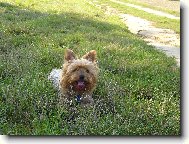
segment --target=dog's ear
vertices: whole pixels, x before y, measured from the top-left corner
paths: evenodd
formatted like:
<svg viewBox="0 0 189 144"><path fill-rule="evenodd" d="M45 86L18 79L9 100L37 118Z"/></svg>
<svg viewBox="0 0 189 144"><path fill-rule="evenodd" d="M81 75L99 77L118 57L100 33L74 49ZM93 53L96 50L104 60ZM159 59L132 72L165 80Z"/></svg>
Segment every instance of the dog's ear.
<svg viewBox="0 0 189 144"><path fill-rule="evenodd" d="M91 50L91 51L84 55L82 58L86 59L93 62L96 62L96 55L97 55L95 50Z"/></svg>
<svg viewBox="0 0 189 144"><path fill-rule="evenodd" d="M70 61L75 59L76 58L74 52L72 50L68 49L66 49L64 56L64 60L66 61Z"/></svg>

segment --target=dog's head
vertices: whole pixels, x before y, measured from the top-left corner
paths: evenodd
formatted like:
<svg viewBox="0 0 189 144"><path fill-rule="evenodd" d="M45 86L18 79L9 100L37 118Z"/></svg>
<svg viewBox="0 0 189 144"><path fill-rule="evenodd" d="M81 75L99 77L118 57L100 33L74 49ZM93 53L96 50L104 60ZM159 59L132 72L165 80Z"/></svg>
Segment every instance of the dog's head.
<svg viewBox="0 0 189 144"><path fill-rule="evenodd" d="M77 58L72 50L67 49L65 53L64 58L65 61L63 67L63 78L62 85L67 88L70 89L70 88L74 91L79 92L77 93L82 93L86 91L92 91L95 87L97 81L98 69L96 62L96 51L94 50L92 50L79 59Z"/></svg>

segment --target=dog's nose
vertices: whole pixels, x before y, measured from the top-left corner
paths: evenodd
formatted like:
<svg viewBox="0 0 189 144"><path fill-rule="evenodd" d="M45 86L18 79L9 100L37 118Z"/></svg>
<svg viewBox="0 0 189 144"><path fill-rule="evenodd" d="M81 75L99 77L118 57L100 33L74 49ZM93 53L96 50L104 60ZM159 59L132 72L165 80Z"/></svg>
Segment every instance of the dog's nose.
<svg viewBox="0 0 189 144"><path fill-rule="evenodd" d="M80 75L79 79L80 77L80 80L84 80L84 75Z"/></svg>

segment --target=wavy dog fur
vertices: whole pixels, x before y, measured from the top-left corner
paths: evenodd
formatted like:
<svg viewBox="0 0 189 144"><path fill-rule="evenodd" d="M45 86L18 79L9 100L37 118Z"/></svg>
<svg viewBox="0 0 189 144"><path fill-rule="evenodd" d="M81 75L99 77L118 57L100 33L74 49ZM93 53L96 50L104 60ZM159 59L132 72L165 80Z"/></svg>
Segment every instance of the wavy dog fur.
<svg viewBox="0 0 189 144"><path fill-rule="evenodd" d="M79 59L77 59L73 51L69 49L68 48L65 52L64 58L64 62L60 80L60 90L62 94L61 97L62 100L69 99L79 95L81 96L81 102L84 104L94 103L93 102L92 94L95 88L97 83L98 73L99 70L97 65L96 62L96 51L94 50L92 50ZM84 87L85 88L78 89L78 84L81 79L82 77L82 83Z"/></svg>

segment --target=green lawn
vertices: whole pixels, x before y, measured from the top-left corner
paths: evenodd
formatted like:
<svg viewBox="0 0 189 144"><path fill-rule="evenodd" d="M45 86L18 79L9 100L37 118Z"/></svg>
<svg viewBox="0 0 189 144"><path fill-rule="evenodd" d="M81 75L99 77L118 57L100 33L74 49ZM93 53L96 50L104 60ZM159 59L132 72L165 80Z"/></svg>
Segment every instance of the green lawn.
<svg viewBox="0 0 189 144"><path fill-rule="evenodd" d="M117 3L113 2L109 0L101 0L97 2L100 4L107 4L114 8L115 8L121 12L128 14L132 14L131 15L143 18L153 22L154 26L162 28L166 28L174 30L176 33L180 34L180 20L175 19L171 19L164 17L159 16L152 14L149 13L142 10L141 10L131 7ZM95 0L91 0L89 1L93 1ZM134 1L133 2L134 4Z"/></svg>
<svg viewBox="0 0 189 144"><path fill-rule="evenodd" d="M141 39L137 36L130 33L127 28L118 17L112 16L107 16L99 9L91 5L85 0L23 0L1 0L0 5L0 110L0 130L1 134L12 135L181 135L180 122L180 68L176 67L176 62L174 58L169 58L163 53L148 45ZM75 105L76 111L72 111L70 107L63 106L59 108L58 101L59 101L57 92L47 78L53 68L59 68L62 66L64 51L67 48L73 49L78 55L83 55L88 51L94 49L97 51L100 70L98 85L94 94L95 105L91 108L85 109L81 108L80 105Z"/></svg>

